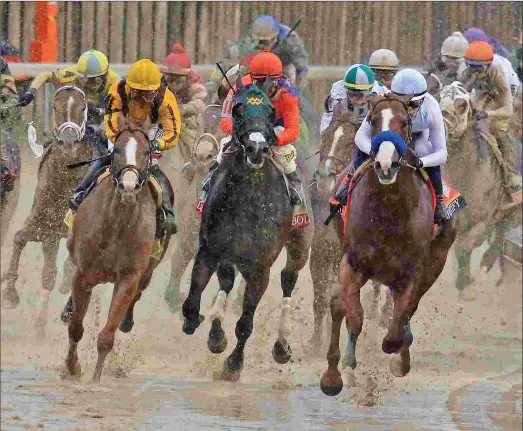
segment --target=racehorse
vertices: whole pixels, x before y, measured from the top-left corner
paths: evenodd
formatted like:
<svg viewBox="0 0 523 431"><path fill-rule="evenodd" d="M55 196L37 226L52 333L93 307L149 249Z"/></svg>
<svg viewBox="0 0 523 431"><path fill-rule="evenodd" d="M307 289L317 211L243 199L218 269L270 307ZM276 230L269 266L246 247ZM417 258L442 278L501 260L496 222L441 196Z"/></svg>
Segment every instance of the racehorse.
<svg viewBox="0 0 523 431"><path fill-rule="evenodd" d="M293 229L293 211L284 177L274 164L268 161L270 145L276 143L276 136L272 128L273 109L266 92L254 86L243 87L239 81L236 92L236 102L232 113L235 132L229 149L217 170L203 210L199 239L199 246L192 272L190 291L182 307L184 320L183 331L187 334L193 334L204 318L199 314L201 295L213 273L217 271L220 287L211 315L212 326L209 333L208 346L212 353L222 353L226 348L227 340L221 326L227 295L233 287L235 266L246 280L246 286L242 314L236 325L237 346L224 363L223 378L238 379L243 366L245 345L253 330L253 320L256 309L268 285L270 269L285 245L287 252L287 263L281 274L283 297L279 334L272 351L274 359L279 363L288 363L292 354L287 338L291 333L290 320L291 295L296 284L299 271L306 265L313 234L313 224Z"/></svg>
<svg viewBox="0 0 523 431"><path fill-rule="evenodd" d="M56 260L60 239L67 237L67 228L62 221L67 208L67 200L70 193L86 173L85 168L73 170L68 169L67 165L92 157L92 150L84 136L87 114L87 100L83 91L72 85L61 86L54 78L56 89L53 102L54 140L47 148L39 165L37 176L38 180L31 212L22 229L15 234L13 252L8 270L2 277L2 281L6 281L7 285L2 298L2 308L9 309L16 307L19 303L19 297L15 286L18 275L19 262L22 251L29 241L41 242L44 256L44 266L42 272L43 294L42 309L35 325L40 332L45 326L49 296L54 287L57 272ZM64 278L66 278L65 272L69 268L64 266Z"/></svg>
<svg viewBox="0 0 523 431"><path fill-rule="evenodd" d="M72 284L72 295L73 309L68 329L69 335L69 351L65 362L70 375L78 375L81 371L77 353L77 346L83 335L83 320L87 312L92 290L98 284L115 283L107 323L99 334L97 343L98 358L93 378L93 382L99 382L105 358L112 349L118 325L122 332L130 332L134 323L133 312L136 303L149 283L155 268L161 260L168 246L170 235L165 234L163 248L159 258L152 255L156 234L156 211L157 201L148 184L152 162L152 152L146 132L128 123L122 115L118 119L119 133L116 137L110 171L111 181L104 180L94 188L77 211L67 241L67 247L75 267Z"/></svg>
<svg viewBox="0 0 523 431"><path fill-rule="evenodd" d="M2 182L0 192L0 247L3 243L4 235L8 228L17 206L19 198L20 187L21 161L20 149L10 132L2 129L2 141L0 145L5 148L5 153L6 159L1 162L11 173L12 188L10 191Z"/></svg>
<svg viewBox="0 0 523 431"><path fill-rule="evenodd" d="M459 268L455 286L461 292L474 281L470 272L470 262L472 251L481 245L485 240L489 240L489 247L483 256L480 264L482 268L488 271L492 268L498 258L500 259L501 277L497 284L502 283L504 275L504 262L503 245L505 234L509 229L521 223L521 204L514 205L503 184L503 179L502 158L494 138L488 132L488 125L483 121L475 123L470 102L470 95L460 82L457 81L441 89L441 100L440 104L448 133L448 159L445 169L445 176L449 183L467 196L467 208L454 248Z"/></svg>
<svg viewBox="0 0 523 431"><path fill-rule="evenodd" d="M370 99L371 107L368 118L373 128L373 152L357 183L352 190L349 205L345 210L346 225L343 236L342 251L343 255L339 271L339 288L332 297L330 306L332 320L331 339L327 356L328 366L320 382L321 389L327 395L336 395L342 390L343 382L338 366L340 358L340 326L345 317L348 334L347 348L342 366L356 367L356 343L363 326L363 310L360 300L360 289L369 279L378 281L392 289L394 301L393 316L382 344L383 351L389 354L398 352L391 362L391 372L398 377L406 375L410 369L410 358L409 347L413 340L410 323L421 298L435 282L444 267L448 252L456 236L457 215L434 230L434 217L433 198L429 185L418 171L411 166L411 155L406 144L411 142L408 107L411 96L377 96Z"/></svg>

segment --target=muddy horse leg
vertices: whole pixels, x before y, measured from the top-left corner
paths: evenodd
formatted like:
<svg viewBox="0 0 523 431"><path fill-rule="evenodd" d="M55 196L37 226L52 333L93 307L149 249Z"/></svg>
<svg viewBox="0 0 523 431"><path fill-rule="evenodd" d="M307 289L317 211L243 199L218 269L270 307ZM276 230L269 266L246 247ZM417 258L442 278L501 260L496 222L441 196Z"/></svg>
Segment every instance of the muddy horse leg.
<svg viewBox="0 0 523 431"><path fill-rule="evenodd" d="M357 338L361 332L363 323L363 310L360 300L360 291L362 286L366 283L367 279L352 268L349 263L346 254L342 259L340 266L338 292L332 297L331 304L332 328L329 349L327 354L328 368L324 373L320 382L320 386L324 394L331 396L339 394L343 387L343 381L338 366L340 358L340 352L339 345L341 324L344 316L346 319L346 325L348 332L348 341L345 356L343 360L342 368L349 366L354 369L357 363L355 354Z"/></svg>
<svg viewBox="0 0 523 431"><path fill-rule="evenodd" d="M50 295L55 286L57 272L56 263L56 259L58 252L60 242L60 238L56 237L50 237L52 238L47 238L42 241L42 246L44 258L44 264L42 272L42 280L43 288L41 306L39 314L36 320L36 328L37 334L42 338L45 334L45 330L47 319L49 300Z"/></svg>
<svg viewBox="0 0 523 431"><path fill-rule="evenodd" d="M244 349L247 341L253 330L253 321L255 312L257 307L267 288L269 281L270 270L266 269L254 274L244 274L247 284L244 298L243 311L236 325L235 334L237 338L237 345L233 351L224 362L223 378L227 380L235 380L239 379L244 363Z"/></svg>
<svg viewBox="0 0 523 431"><path fill-rule="evenodd" d="M59 287L60 294L67 294L70 290L72 281L72 277L74 273L75 267L70 255L69 255L65 261L63 267L63 278L61 283Z"/></svg>
<svg viewBox="0 0 523 431"><path fill-rule="evenodd" d="M99 383L104 363L108 354L113 348L115 337L115 333L126 312L137 294L140 277L138 273L121 277L115 285L112 299L106 324L98 336L97 345L98 357L93 377L93 383Z"/></svg>
<svg viewBox="0 0 523 431"><path fill-rule="evenodd" d="M216 297L209 316L211 323L211 328L209 332L207 343L208 347L211 352L216 354L221 353L227 348L227 339L225 333L222 328L222 324L226 308L227 298L234 285L235 277L235 271L233 266L220 264L217 269L217 274L220 286L220 289Z"/></svg>
<svg viewBox="0 0 523 431"><path fill-rule="evenodd" d="M388 328L390 321L392 313L393 307L393 300L392 295L389 288L386 288L386 293L385 302L382 307L381 312L380 320L379 321L379 325L384 328Z"/></svg>
<svg viewBox="0 0 523 431"><path fill-rule="evenodd" d="M192 335L200 325L204 318L199 312L201 304L201 296L210 279L218 266L218 262L205 251L200 249L196 256L191 277L191 284L188 296L184 302L182 308L182 312L184 319L183 328L183 332L188 335Z"/></svg>
<svg viewBox="0 0 523 431"><path fill-rule="evenodd" d="M2 308L7 309L11 309L17 307L20 301L18 293L15 286L18 276L19 261L22 252L28 242L32 240L31 232L26 228L25 228L15 233L13 240L13 250L8 270L2 275L2 282L6 281L7 285L2 296Z"/></svg>
<svg viewBox="0 0 523 431"><path fill-rule="evenodd" d="M71 300L74 304L70 321L68 328L69 340L69 348L67 357L65 361L66 368L70 375L75 376L81 374L81 367L78 359L77 348L79 342L82 338L84 331L83 321L87 312L92 292L92 286L86 283L84 275L77 269L73 275Z"/></svg>

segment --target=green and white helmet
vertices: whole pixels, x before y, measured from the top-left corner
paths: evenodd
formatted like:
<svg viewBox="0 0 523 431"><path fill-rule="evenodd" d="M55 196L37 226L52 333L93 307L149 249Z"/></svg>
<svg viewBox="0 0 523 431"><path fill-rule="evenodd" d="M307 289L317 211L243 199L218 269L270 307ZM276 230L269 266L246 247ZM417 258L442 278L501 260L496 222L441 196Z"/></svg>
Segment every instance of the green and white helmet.
<svg viewBox="0 0 523 431"><path fill-rule="evenodd" d="M368 66L361 64L356 64L347 69L344 80L344 86L347 90L364 91L370 90L373 86L375 81L375 77L374 73Z"/></svg>

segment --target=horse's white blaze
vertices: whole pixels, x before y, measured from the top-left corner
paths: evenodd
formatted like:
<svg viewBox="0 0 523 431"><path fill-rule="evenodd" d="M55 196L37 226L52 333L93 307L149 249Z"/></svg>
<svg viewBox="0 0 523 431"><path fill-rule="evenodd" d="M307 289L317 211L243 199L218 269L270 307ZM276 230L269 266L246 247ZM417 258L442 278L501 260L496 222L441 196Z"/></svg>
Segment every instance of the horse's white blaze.
<svg viewBox="0 0 523 431"><path fill-rule="evenodd" d="M387 175L392 164L392 158L395 151L395 147L393 143L389 141L384 141L380 145L376 159L380 164L382 171Z"/></svg>
<svg viewBox="0 0 523 431"><path fill-rule="evenodd" d="M382 131L386 131L390 130L390 122L394 116L391 109L389 108L388 108L381 111L382 119Z"/></svg>
<svg viewBox="0 0 523 431"><path fill-rule="evenodd" d="M224 318L225 311L227 298L227 294L224 290L220 290L217 295L216 299L210 313L209 318L211 322L216 319L218 319L223 322Z"/></svg>
<svg viewBox="0 0 523 431"><path fill-rule="evenodd" d="M126 160L127 165L137 166L136 165L136 155L137 151L138 143L134 137L131 137L127 143L125 148Z"/></svg>
<svg viewBox="0 0 523 431"><path fill-rule="evenodd" d="M328 154L328 158L325 164L326 170L329 171L332 163L331 157L333 157L338 144L340 139L344 134L343 129L340 125L336 130L335 129L332 145L331 143L331 148Z"/></svg>
<svg viewBox="0 0 523 431"><path fill-rule="evenodd" d="M282 305L280 318L279 325L278 337L280 341L289 338L292 332L291 311L291 297L284 297L282 301Z"/></svg>
<svg viewBox="0 0 523 431"><path fill-rule="evenodd" d="M73 96L70 96L67 103L67 122L71 122L71 109L74 103L74 100Z"/></svg>
<svg viewBox="0 0 523 431"><path fill-rule="evenodd" d="M263 143L267 141L266 140L262 133L258 132L253 132L249 134L249 140L253 142L259 143Z"/></svg>

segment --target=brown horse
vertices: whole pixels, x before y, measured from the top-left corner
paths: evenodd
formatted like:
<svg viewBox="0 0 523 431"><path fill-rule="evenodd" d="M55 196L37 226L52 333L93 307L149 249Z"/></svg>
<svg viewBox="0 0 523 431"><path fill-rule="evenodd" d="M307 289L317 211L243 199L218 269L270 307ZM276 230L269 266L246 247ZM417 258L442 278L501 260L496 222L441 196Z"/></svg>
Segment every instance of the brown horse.
<svg viewBox="0 0 523 431"><path fill-rule="evenodd" d="M331 302L332 332L327 356L328 368L323 375L320 385L323 392L328 395L336 395L342 390L343 382L338 366L340 358L340 326L345 317L348 334L347 350L343 362L344 366L356 367L356 343L363 326L363 310L360 300L360 289L369 279L377 281L389 287L393 291L394 303L393 316L382 344L383 351L388 354L399 352L391 363L391 371L395 376L402 377L410 371L410 358L409 347L413 340L410 323L421 298L435 282L444 267L448 252L456 236L456 217L441 226L433 234L434 220L430 188L418 172L409 165L408 151L404 160L399 155L400 149L389 140L380 145L353 191L342 244L343 255L339 271L339 289L333 296ZM407 105L411 96L379 96L371 99L371 111L368 115L375 134L385 131L397 132L406 142L410 142L409 122Z"/></svg>
<svg viewBox="0 0 523 431"><path fill-rule="evenodd" d="M128 333L133 325L133 310L143 291L149 284L154 269L160 260L155 259L152 254L156 231L156 199L147 184L151 166L151 152L147 135L143 130L130 126L121 115L118 121L120 131L116 139L111 167L111 181L102 181L85 200L78 210L68 237L67 246L75 267L72 285L73 310L69 326L69 351L65 362L70 375L78 375L81 371L77 353L77 346L83 335L83 320L88 309L92 290L96 285L110 282L115 284L107 322L98 336L98 359L93 378L93 382L99 382L105 358L113 347L116 328ZM163 252L167 249L169 238L167 234Z"/></svg>
<svg viewBox="0 0 523 431"><path fill-rule="evenodd" d="M22 229L15 234L13 252L8 270L2 277L2 281L6 281L7 285L2 298L2 307L8 309L16 307L19 303L19 297L15 286L18 275L19 262L22 251L29 241L41 242L44 256L44 264L42 275L44 294L40 316L37 321L37 330L43 330L46 322L47 307L50 293L54 287L57 273L56 260L60 239L67 237L67 228L62 221L67 208L67 200L70 193L85 174L85 169L69 170L66 165L93 157L91 147L83 137L86 120L87 108L86 97L82 90L76 87L68 85L57 88L53 103L54 141L46 150L39 165L37 176L38 180L31 212Z"/></svg>
<svg viewBox="0 0 523 431"><path fill-rule="evenodd" d="M481 129L485 124L474 124L469 94L461 84L457 81L441 89L441 100L440 104L448 132L448 159L445 169L445 176L451 186L459 189L467 198L467 207L454 248L459 268L456 284L458 291L466 294L463 290L474 282L470 272L470 259L473 250L478 247L486 240L490 240L490 246L483 256L480 264L483 269L489 271L499 257L501 277L497 284L502 283L504 274L504 262L503 245L505 234L509 229L521 223L521 205L510 206L511 199L503 185L503 169L496 159L497 146L495 150L487 144L488 135L482 135Z"/></svg>
<svg viewBox="0 0 523 431"><path fill-rule="evenodd" d="M219 141L224 135L219 126L221 110L221 105L208 105L204 111L203 133L198 138L192 150L192 158L194 162L195 174L194 178L185 190L176 199L177 204L176 209L179 230L176 239L176 244L171 257L171 276L164 293L164 297L171 313L180 311L184 297L180 291L180 285L181 279L189 263L196 253L198 245L198 234L200 227L201 216L195 209L195 204L201 192L201 186L208 173L209 169L219 150ZM181 174L170 168L172 176L178 178Z"/></svg>

